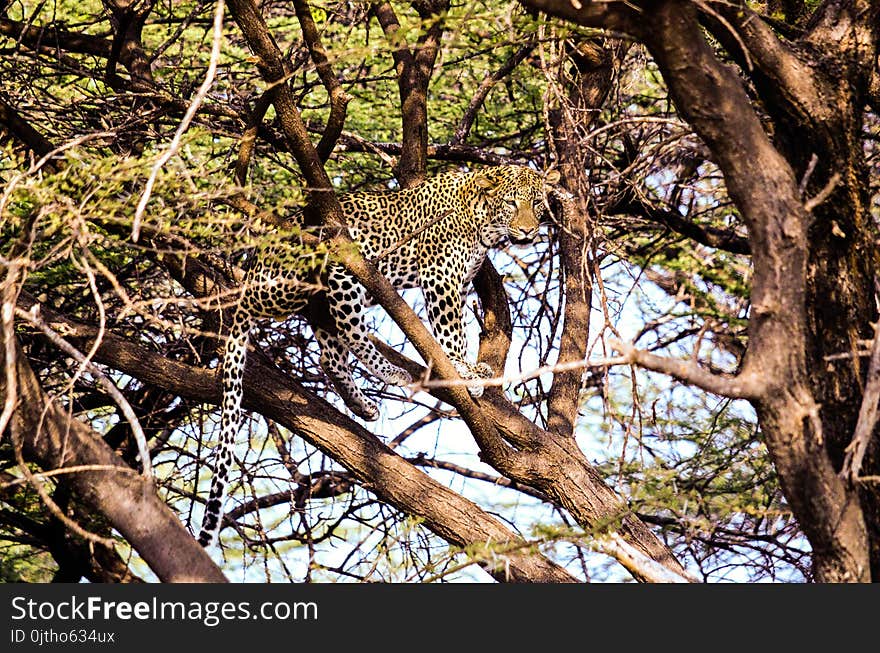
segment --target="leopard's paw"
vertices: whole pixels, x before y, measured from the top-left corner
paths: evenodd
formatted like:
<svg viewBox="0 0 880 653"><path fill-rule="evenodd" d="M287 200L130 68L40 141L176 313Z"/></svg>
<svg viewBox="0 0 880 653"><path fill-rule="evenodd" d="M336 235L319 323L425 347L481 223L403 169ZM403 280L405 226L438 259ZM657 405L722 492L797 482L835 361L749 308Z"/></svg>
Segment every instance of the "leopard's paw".
<svg viewBox="0 0 880 653"><path fill-rule="evenodd" d="M475 381L466 386L471 397L475 399L480 398L484 393L485 386L478 380L490 378L493 376L493 369L487 364L482 362L472 365L464 361L453 361L457 370L464 380L471 381Z"/></svg>
<svg viewBox="0 0 880 653"><path fill-rule="evenodd" d="M368 400L364 400L357 403L353 402L348 406L352 412L366 421L376 421L379 417L379 407L373 402Z"/></svg>

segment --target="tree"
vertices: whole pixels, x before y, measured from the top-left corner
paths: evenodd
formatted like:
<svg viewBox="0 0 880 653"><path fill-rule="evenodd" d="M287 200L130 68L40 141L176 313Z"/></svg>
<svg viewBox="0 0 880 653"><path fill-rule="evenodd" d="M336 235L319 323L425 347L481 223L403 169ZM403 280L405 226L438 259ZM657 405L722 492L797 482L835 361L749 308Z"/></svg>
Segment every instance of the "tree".
<svg viewBox="0 0 880 653"><path fill-rule="evenodd" d="M865 2L787 3L782 7L735 3L565 3L546 0L454 6L446 1L368 4L234 0L160 5L150 1L9 3L0 21L8 52L0 68L4 190L0 206L4 279L0 536L12 562L9 577L109 580L217 580L228 577L437 579L464 577L560 582L620 576L598 549L642 581L784 578L867 581L878 575L876 414L875 275L878 3ZM367 185L411 186L439 170L509 162L560 169L566 192L555 203L547 240L535 248L499 253L477 276L479 358L504 374L473 401L419 316L350 245L334 193ZM379 346L419 382L405 394L370 385L384 407L376 435L350 416L319 369L315 344L302 316L260 325L246 371L245 408L253 414L239 453L240 483L224 521L222 558L192 540L216 418L225 306L252 248L277 238L299 242L304 261L334 257L353 272L390 317L377 322ZM290 224L291 207L306 203L307 225ZM324 309L319 291L308 309L319 320Z"/></svg>
<svg viewBox="0 0 880 653"><path fill-rule="evenodd" d="M708 5L672 2L644 7L652 19L647 28L638 8L595 2L576 12L561 3L528 2L529 6L570 18L581 24L615 28L634 34L645 43L661 70L677 108L707 146L722 173L729 194L747 228L752 265L748 347L735 375L708 374L698 366L656 357L621 342L620 349L629 360L720 395L748 399L756 409L763 434L787 498L814 551L813 566L817 579L867 581L880 573L876 520L878 496L871 477L876 475L876 364L862 362L864 343L875 341L876 212L872 215L871 169L864 145L867 107L877 110L878 3L828 2L809 13L806 2L787 5L780 34L752 8L739 2ZM702 29L715 38L739 70L735 70L713 50ZM876 128L874 115L869 115L867 125Z"/></svg>

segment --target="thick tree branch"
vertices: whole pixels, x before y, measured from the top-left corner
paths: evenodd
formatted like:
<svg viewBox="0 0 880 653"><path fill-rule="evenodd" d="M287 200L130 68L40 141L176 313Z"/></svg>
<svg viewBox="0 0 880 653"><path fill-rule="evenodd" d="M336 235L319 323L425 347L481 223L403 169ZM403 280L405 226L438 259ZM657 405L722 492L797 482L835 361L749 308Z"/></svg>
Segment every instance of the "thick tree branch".
<svg viewBox="0 0 880 653"><path fill-rule="evenodd" d="M541 11L553 16L563 18L584 26L600 27L638 37L645 17L635 3L623 1L607 0L596 1L589 0L573 2L569 0L520 0L523 6L534 11Z"/></svg>
<svg viewBox="0 0 880 653"><path fill-rule="evenodd" d="M742 378L761 378L764 389L760 396L752 397L762 421L763 432L787 496L816 553L814 562L817 579L828 580L864 580L869 572L866 532L858 498L838 477L822 443L821 424L807 371L806 274L809 219L801 202L798 185L791 166L770 143L737 77L715 58L696 26L692 7L678 1L658 4L647 41L680 111L712 151L725 177L729 193L748 224L754 270L752 285L752 313L749 326L749 347L741 374Z"/></svg>
<svg viewBox="0 0 880 653"><path fill-rule="evenodd" d="M249 113L245 130L240 139L238 155L236 162L234 177L236 184L243 187L247 180L247 175L253 156L257 136L266 113L273 100L273 94L270 90L262 94L256 101L253 108Z"/></svg>
<svg viewBox="0 0 880 653"><path fill-rule="evenodd" d="M63 479L82 499L107 517L110 522L139 553L161 580L168 582L225 582L225 578L207 554L181 525L178 519L158 496L152 483L134 472L86 425L74 419L44 393L23 352L18 348L15 364L20 401L12 419L11 428L17 429L22 438L25 457L47 470L88 465L92 470L65 474ZM0 380L0 394L5 396L7 387L4 375ZM0 363L5 364L5 354L0 353Z"/></svg>
<svg viewBox="0 0 880 653"><path fill-rule="evenodd" d="M868 96L868 102L875 113L880 113L880 54L878 54L869 85Z"/></svg>
<svg viewBox="0 0 880 653"><path fill-rule="evenodd" d="M568 41L565 63L556 66L552 78L560 89L559 107L550 111L548 127L555 147L562 191L554 194L554 204L559 206L559 255L563 276L565 302L559 340L558 365L564 366L584 361L587 355L592 297L592 281L589 270L593 233L587 203L591 191L587 172L592 166L592 148L583 146L590 128L599 114L610 91L613 76L627 49L618 43L603 45L597 40L581 38ZM548 430L558 437L569 438L574 434L584 373L583 367L555 371L548 395ZM563 66L570 69L563 73Z"/></svg>
<svg viewBox="0 0 880 653"><path fill-rule="evenodd" d="M734 398L755 399L761 397L765 391L761 378L751 373L742 373L736 376L728 377L717 375L702 368L694 361L660 356L636 348L631 344L613 340L608 343L612 348L620 352L629 362L647 369L669 375L683 383L693 385L716 395Z"/></svg>
<svg viewBox="0 0 880 653"><path fill-rule="evenodd" d="M852 90L864 92L864 83L869 79L878 54L877 47L880 36L880 4L874 0L826 0L818 8L807 24L803 40L821 50L837 53L839 63L854 67L863 81Z"/></svg>
<svg viewBox="0 0 880 653"><path fill-rule="evenodd" d="M110 57L112 47L112 41L92 35L76 32L71 32L47 26L37 26L0 17L0 34L13 38L33 49L46 48L54 48L68 52L92 55L104 58Z"/></svg>
<svg viewBox="0 0 880 653"><path fill-rule="evenodd" d="M39 159L49 154L55 149L53 145L13 108L4 97L0 96L0 125L2 129L0 137L9 137L28 148ZM57 170L55 161L48 160L43 166L51 171Z"/></svg>
<svg viewBox="0 0 880 653"><path fill-rule="evenodd" d="M590 329L590 317L592 298L592 284L588 268L589 247L591 232L584 206L579 206L574 197L562 199L562 226L559 237L560 257L564 273L565 303L557 364L564 364L585 360ZM585 369L554 372L552 385L548 394L548 430L558 436L573 437L577 417L581 387Z"/></svg>
<svg viewBox="0 0 880 653"><path fill-rule="evenodd" d="M827 84L834 81L822 76L822 72L813 66L803 51L782 41L768 24L744 3L714 2L699 6L712 11L705 13L703 20L711 32L740 64L748 75L754 78L756 85L769 110L777 119L784 116L796 116L800 121L821 125L833 117L833 105L828 102Z"/></svg>
<svg viewBox="0 0 880 653"><path fill-rule="evenodd" d="M130 73L132 90L148 90L153 87L153 77L149 58L144 49L142 41L142 32L147 18L152 10L155 0L103 0L104 5L109 14L111 25L114 31L114 37L106 68L106 79L111 86L118 86L115 63L120 62Z"/></svg>
<svg viewBox="0 0 880 653"><path fill-rule="evenodd" d="M751 249L748 238L741 236L731 229L722 229L709 225L701 226L687 219L679 213L662 207L652 206L645 202L637 199L629 198L625 201L616 203L608 207L604 213L611 215L624 214L638 216L665 226L674 232L682 235L696 242L713 248L738 254L750 255Z"/></svg>
<svg viewBox="0 0 880 653"><path fill-rule="evenodd" d="M646 36L648 46L658 63L678 108L713 152L725 178L730 196L735 201L748 228L755 272L752 284L753 317L750 326L750 343L743 370L744 378L763 378L768 392L777 384L791 384L793 374L804 374L803 352L793 353L804 340L804 293L808 218L801 202L797 183L791 166L773 146L758 119L736 74L719 62L700 32L693 5L680 2L668 2L656 6L652 28ZM752 361L760 362L762 370L753 373L748 369ZM790 369L794 362L798 371Z"/></svg>
<svg viewBox="0 0 880 653"><path fill-rule="evenodd" d="M488 257L474 280L474 287L482 305L483 315L478 356L478 360L484 361L494 370L504 370L511 343L513 326L503 280Z"/></svg>
<svg viewBox="0 0 880 653"><path fill-rule="evenodd" d="M392 55L395 63L401 107L402 129L401 152L396 175L402 187L406 188L414 186L423 180L426 172L428 139L427 118L427 91L444 28L440 14L449 7L448 0L438 0L433 2L414 3L422 19L431 22L417 41L415 49L411 51L403 44L393 50ZM398 40L397 34L400 29L400 24L390 3L384 1L373 4L373 11L389 41Z"/></svg>
<svg viewBox="0 0 880 653"><path fill-rule="evenodd" d="M401 26L394 10L389 2L375 2L372 6L372 11L389 41L389 42L397 41L396 35ZM414 55L404 44L392 50L392 55L394 62L398 69L398 76L404 68L413 64Z"/></svg>
<svg viewBox="0 0 880 653"><path fill-rule="evenodd" d="M328 93L330 100L330 113L322 136L316 148L321 161L326 162L333 150L342 130L346 115L346 108L351 99L342 87L332 69L307 0L293 0L293 6L302 30L303 36L321 81Z"/></svg>

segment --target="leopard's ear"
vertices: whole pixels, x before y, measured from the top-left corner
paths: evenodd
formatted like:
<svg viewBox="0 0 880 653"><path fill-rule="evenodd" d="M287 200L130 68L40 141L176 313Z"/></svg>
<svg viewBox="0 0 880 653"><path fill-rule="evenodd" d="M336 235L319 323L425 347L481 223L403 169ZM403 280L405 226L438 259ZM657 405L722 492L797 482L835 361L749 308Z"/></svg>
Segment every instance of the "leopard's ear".
<svg viewBox="0 0 880 653"><path fill-rule="evenodd" d="M554 185L558 184L561 178L561 175L558 169L552 169L547 172L544 177L544 182L550 185Z"/></svg>
<svg viewBox="0 0 880 653"><path fill-rule="evenodd" d="M474 181L475 185L480 189L486 192L487 195L491 196L499 190L498 181L485 172L480 172L475 175Z"/></svg>
<svg viewBox="0 0 880 653"><path fill-rule="evenodd" d="M486 190L492 190L495 186L495 182L487 175L483 172L480 172L475 175L474 182L479 188Z"/></svg>

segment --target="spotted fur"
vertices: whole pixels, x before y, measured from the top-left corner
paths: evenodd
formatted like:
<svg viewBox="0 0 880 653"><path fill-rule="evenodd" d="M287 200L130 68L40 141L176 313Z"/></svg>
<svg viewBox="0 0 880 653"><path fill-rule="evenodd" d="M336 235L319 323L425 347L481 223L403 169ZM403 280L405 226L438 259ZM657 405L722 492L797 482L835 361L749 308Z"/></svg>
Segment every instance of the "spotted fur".
<svg viewBox="0 0 880 653"><path fill-rule="evenodd" d="M484 363L471 364L466 360L467 342L462 319L466 289L491 249L508 240L518 243L530 242L537 235L540 217L545 213L548 188L558 180L558 173L540 174L523 166L502 166L478 172L441 174L411 189L396 191L354 192L338 197L352 238L360 244L362 254L369 259L383 254L376 263L379 270L397 289L421 287L433 333L464 379L478 380L492 375L492 370ZM203 546L217 541L236 434L240 426L242 387L248 336L254 318L284 317L302 309L308 300L301 279L293 272L295 254L281 247L268 247L259 253L246 278L225 347L222 371L223 396L220 440L215 456L215 469L199 541ZM351 352L374 376L391 385L408 385L411 381L409 374L383 357L369 339L363 309L371 303L366 291L343 266L330 265L326 275L327 299L336 334L315 326L314 331L321 348L320 364L342 398L354 413L366 420L377 420L379 409L354 382L348 360ZM477 382L468 388L474 398L482 395L483 387Z"/></svg>

